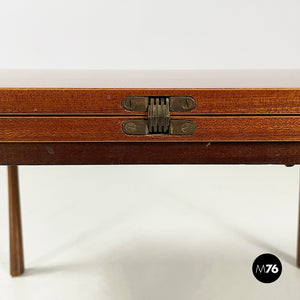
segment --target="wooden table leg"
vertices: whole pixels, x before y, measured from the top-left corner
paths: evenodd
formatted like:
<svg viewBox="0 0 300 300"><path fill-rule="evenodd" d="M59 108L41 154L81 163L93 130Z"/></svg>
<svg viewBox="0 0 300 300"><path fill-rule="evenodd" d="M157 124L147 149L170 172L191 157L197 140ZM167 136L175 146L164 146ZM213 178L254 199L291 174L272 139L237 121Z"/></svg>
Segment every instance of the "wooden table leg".
<svg viewBox="0 0 300 300"><path fill-rule="evenodd" d="M298 232L297 249L297 265L300 269L300 184L299 186L299 204L298 211L299 209L298 216Z"/></svg>
<svg viewBox="0 0 300 300"><path fill-rule="evenodd" d="M18 170L18 166L8 166L8 182L9 204L9 212L10 246L10 272L12 276L16 276L21 275L24 271L23 248L22 236L21 213L19 194Z"/></svg>

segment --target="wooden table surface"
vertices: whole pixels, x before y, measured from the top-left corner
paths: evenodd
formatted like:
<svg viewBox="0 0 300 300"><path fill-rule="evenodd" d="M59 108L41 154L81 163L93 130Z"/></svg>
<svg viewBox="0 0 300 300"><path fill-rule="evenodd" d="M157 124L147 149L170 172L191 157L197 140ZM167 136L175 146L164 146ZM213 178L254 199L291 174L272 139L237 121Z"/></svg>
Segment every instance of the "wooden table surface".
<svg viewBox="0 0 300 300"><path fill-rule="evenodd" d="M167 70L163 71L155 70L142 71L135 70L0 70L0 164L51 164L176 163L271 163L294 164L300 162L300 153L298 145L300 141L300 70ZM123 98L129 96L150 96L154 97L169 96L190 96L195 99L196 108L186 114L173 112L171 118L192 120L196 125L196 130L193 135L186 136L166 135L126 135L122 129L122 123L128 119L145 119L148 112L129 112L120 105Z"/></svg>

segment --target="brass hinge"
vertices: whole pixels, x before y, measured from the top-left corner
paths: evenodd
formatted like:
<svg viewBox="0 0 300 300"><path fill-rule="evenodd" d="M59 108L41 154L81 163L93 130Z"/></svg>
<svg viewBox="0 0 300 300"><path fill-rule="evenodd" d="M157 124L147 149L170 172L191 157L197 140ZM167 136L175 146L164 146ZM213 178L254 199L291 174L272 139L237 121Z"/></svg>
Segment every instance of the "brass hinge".
<svg viewBox="0 0 300 300"><path fill-rule="evenodd" d="M161 134L178 135L192 135L196 129L196 125L193 121L178 119L171 119L170 112L187 112L192 110L196 107L195 100L191 97L180 96L176 97L175 96L169 97L145 97L134 96L130 97L125 97L122 101L122 107L127 110L138 112L148 112L148 118L144 120L134 119L126 120L122 125L123 130L126 134L131 135Z"/></svg>

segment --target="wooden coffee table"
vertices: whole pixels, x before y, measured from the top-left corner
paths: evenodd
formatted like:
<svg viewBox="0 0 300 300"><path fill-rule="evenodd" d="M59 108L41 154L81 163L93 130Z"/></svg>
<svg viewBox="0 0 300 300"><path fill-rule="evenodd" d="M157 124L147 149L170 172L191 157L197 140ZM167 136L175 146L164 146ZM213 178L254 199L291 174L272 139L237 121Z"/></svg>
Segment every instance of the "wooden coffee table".
<svg viewBox="0 0 300 300"><path fill-rule="evenodd" d="M117 164L277 164L292 165L300 163L300 70L230 71L78 71L2 70L0 76L0 163L8 166L10 233L11 276L21 275L24 271L22 237L17 165ZM298 252L297 263L300 267L300 243L298 237Z"/></svg>

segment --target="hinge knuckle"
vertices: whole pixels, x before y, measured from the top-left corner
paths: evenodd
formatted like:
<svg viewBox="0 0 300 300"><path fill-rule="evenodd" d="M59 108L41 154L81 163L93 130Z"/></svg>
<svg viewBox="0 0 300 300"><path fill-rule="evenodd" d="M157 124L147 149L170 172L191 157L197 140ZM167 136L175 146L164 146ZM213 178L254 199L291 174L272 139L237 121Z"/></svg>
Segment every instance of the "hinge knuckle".
<svg viewBox="0 0 300 300"><path fill-rule="evenodd" d="M168 132L169 128L169 121L170 117L169 108L169 102L168 98L164 99L165 98L155 98L151 97L150 100L148 107L148 122L149 132L152 133L164 133Z"/></svg>

